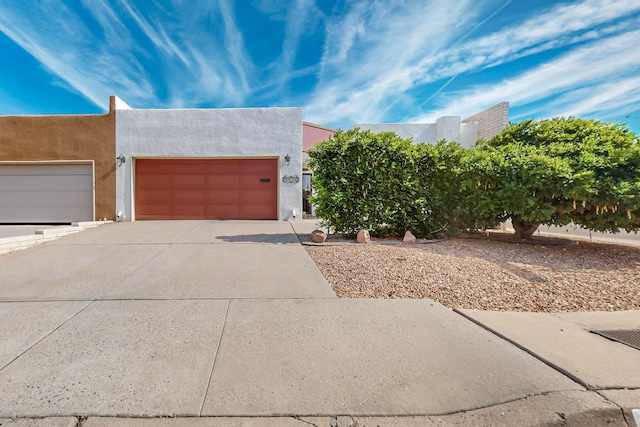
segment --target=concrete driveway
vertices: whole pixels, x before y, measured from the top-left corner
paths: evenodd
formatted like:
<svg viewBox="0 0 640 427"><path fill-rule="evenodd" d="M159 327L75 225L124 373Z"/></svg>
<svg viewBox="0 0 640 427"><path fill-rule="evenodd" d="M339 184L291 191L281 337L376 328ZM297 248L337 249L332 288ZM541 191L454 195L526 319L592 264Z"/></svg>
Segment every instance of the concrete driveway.
<svg viewBox="0 0 640 427"><path fill-rule="evenodd" d="M19 252L0 256L0 338L0 423L3 417L89 417L88 426L104 417L154 417L339 416L429 416L490 408L504 415L505 404L517 412L539 400L536 419L553 420L557 413L584 412L585 408L616 414L620 409L520 349L432 300L338 300L294 234L291 224L283 222L232 222L177 221L109 224ZM517 419L507 418L503 425L517 424Z"/></svg>
<svg viewBox="0 0 640 427"><path fill-rule="evenodd" d="M152 222L110 223L27 250L8 254L0 257L3 284L0 300L10 301L62 300L262 298L335 298L333 291L300 244L290 225L286 222L196 221L158 221Z"/></svg>

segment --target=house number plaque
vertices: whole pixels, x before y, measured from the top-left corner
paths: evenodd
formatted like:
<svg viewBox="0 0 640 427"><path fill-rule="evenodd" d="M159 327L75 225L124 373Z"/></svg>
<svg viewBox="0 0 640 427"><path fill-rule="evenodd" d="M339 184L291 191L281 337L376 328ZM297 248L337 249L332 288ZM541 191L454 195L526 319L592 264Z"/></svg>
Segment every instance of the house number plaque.
<svg viewBox="0 0 640 427"><path fill-rule="evenodd" d="M300 177L296 175L294 176L290 176L286 175L282 178L282 182L284 183L295 184L299 182L300 181Z"/></svg>

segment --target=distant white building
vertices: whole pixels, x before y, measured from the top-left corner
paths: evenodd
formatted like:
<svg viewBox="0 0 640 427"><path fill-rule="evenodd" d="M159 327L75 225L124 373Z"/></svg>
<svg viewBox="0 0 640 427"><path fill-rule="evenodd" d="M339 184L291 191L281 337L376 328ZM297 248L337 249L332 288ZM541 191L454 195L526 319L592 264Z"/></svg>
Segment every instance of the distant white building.
<svg viewBox="0 0 640 427"><path fill-rule="evenodd" d="M421 142L432 144L441 140L458 143L464 147L469 147L475 144L478 139L488 139L496 135L508 125L509 119L509 102L503 102L464 119L459 116L446 116L438 118L435 123L404 124L398 123L361 123L355 124L351 127L363 130L369 130L375 133L384 132L394 132L403 138L411 138L416 144Z"/></svg>

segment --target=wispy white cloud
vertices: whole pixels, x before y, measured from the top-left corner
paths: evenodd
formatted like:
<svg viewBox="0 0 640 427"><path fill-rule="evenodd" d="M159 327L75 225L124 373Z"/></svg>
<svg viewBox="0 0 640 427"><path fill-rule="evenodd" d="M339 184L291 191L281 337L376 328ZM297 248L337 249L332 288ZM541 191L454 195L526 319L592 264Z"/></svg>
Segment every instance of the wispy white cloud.
<svg viewBox="0 0 640 427"><path fill-rule="evenodd" d="M637 109L640 98L640 77L630 77L614 81L605 81L595 85L573 91L560 97L556 100L552 100L546 109L553 114L561 116L600 115L610 118L622 118L626 114Z"/></svg>
<svg viewBox="0 0 640 427"><path fill-rule="evenodd" d="M311 19L317 19L319 11L316 7L314 0L295 0L289 8L285 29L285 39L283 44L281 57L284 70L290 70L298 50L300 39L306 29L312 26Z"/></svg>
<svg viewBox="0 0 640 427"><path fill-rule="evenodd" d="M220 8L224 26L226 51L229 55L230 62L239 80L239 95L246 95L250 90L246 75L254 72L254 67L252 62L247 53L242 34L235 22L235 17L233 11L232 3L228 0L220 0Z"/></svg>
<svg viewBox="0 0 640 427"><path fill-rule="evenodd" d="M563 4L515 25L479 38L473 39L459 46L441 53L437 59L438 65L446 65L432 77L445 77L450 74L494 66L529 55L592 40L627 29L637 29L637 21L617 23L616 20L640 10L640 3L634 0L613 0L605 2L597 0L586 0L580 3ZM598 27L607 23L611 24L604 27Z"/></svg>
<svg viewBox="0 0 640 427"><path fill-rule="evenodd" d="M191 64L184 54L182 49L178 47L172 38L168 36L162 25L155 22L155 20L146 18L138 11L136 7L126 0L120 0L120 3L128 14L134 21L147 38L158 48L170 55L174 55L178 58L188 67Z"/></svg>
<svg viewBox="0 0 640 427"><path fill-rule="evenodd" d="M434 10L432 6L410 5L411 13L423 23L419 27L400 9L387 11L384 21L374 21L375 10L367 9L366 2L356 3L353 14L348 14L328 30L322 72L318 86L306 109L310 120L322 123L346 123L358 121L380 121L386 119L386 108L403 93L414 99L425 85L443 80L444 84L433 93L424 95L424 100L442 99L444 94L440 94L457 75L501 65L529 55L584 43L596 43L603 38L626 33L638 27L638 19L623 19L640 11L640 3L634 0L614 0L603 2L596 0L585 0L581 2L562 4L486 35L465 34L462 30L473 26L481 15L491 13L487 5L474 3L475 9L460 3L461 9ZM447 107L419 114L419 110L430 105L419 102L412 106L417 112L404 118L408 121L419 120L445 111L462 116L468 104L451 101ZM415 28L418 37L408 42L397 37L399 29L413 33ZM429 19L434 17L438 20L435 29L451 36L444 38L423 28L433 28ZM497 101L521 99L521 93L508 94L499 89L501 95ZM374 28L378 37L375 47L370 47L367 42ZM469 10L479 10L479 16L469 15ZM480 110L490 106L491 102L480 105ZM344 41L336 40L341 34L346 34ZM594 60L584 61L587 69ZM627 46L627 56L629 47L638 43L631 42ZM362 32L356 32L353 28L363 28ZM607 68L612 68L611 64L603 64Z"/></svg>
<svg viewBox="0 0 640 427"><path fill-rule="evenodd" d="M96 105L105 106L108 102L108 96L111 90L103 84L109 80L107 70L99 68L107 63L128 71L127 75L135 77L136 71L127 64L117 60L109 61L103 57L104 52L92 42L92 34L76 14L63 4L54 4L45 2L31 10L29 15L17 13L5 4L0 4L0 30L29 53L54 74ZM127 76L118 81L115 87L137 94L147 89Z"/></svg>
<svg viewBox="0 0 640 427"><path fill-rule="evenodd" d="M612 114L637 110L639 59L640 2L636 0L576 0L560 2L532 2L528 13L518 13L513 0L460 0L453 2L414 0L336 0L329 4L315 0L256 0L241 3L230 0L84 0L77 3L26 0L0 3L0 31L39 61L51 74L51 84L70 88L103 108L110 94L116 94L135 107L166 107L292 105L303 103L305 120L345 128L356 122L428 120L443 114L467 115L508 99L520 114ZM471 73L484 80L469 86ZM533 59L546 58L544 64L532 64ZM264 40L248 39L265 34ZM501 14L513 13L510 21ZM497 28L495 22L510 22Z"/></svg>
<svg viewBox="0 0 640 427"><path fill-rule="evenodd" d="M96 105L107 106L109 94L117 94L135 106L195 106L203 102L235 105L242 103L250 92L247 75L255 70L246 51L241 31L236 27L232 4L229 0L207 3L187 4L190 13L184 13L185 7L173 9L167 4L159 5L152 2L136 3L126 0L111 2L104 0L83 0L82 5L96 23L88 22L79 13L63 3L40 2L36 5L0 3L0 31L28 52L53 74ZM206 25L192 25L207 20L220 26L221 30L212 32Z"/></svg>
<svg viewBox="0 0 640 427"><path fill-rule="evenodd" d="M379 2L358 1L352 4L349 10L338 18L332 17L327 29L324 54L320 66L317 85L309 103L304 108L309 120L322 123L364 120L375 121L382 117L389 103L389 98L410 90L421 77L416 74L416 66L425 58L431 58L463 34L475 17L469 0L427 3L419 0L392 4Z"/></svg>
<svg viewBox="0 0 640 427"><path fill-rule="evenodd" d="M323 23L324 14L316 5L316 0L267 1L263 0L254 2L256 8L283 27L283 35L281 48L265 70L266 81L255 87L254 91L264 91L264 88L271 88L265 94L273 95L288 93L286 86L294 79L300 76L312 74L316 70L305 66L300 66L296 60L300 54L300 45L303 40L312 36Z"/></svg>
<svg viewBox="0 0 640 427"><path fill-rule="evenodd" d="M544 108L547 116L560 115L576 115L588 113L600 112L604 109L614 109L629 103L629 96L617 96L634 89L633 84L638 83L637 72L640 68L640 55L631 55L629 49L640 37L640 31L633 31L598 41L576 49L554 60L542 64L516 77L505 79L494 84L479 85L472 90L449 94L449 101L445 108L410 118L409 122L429 122L440 116L447 115L469 115L502 101L508 100L513 104L524 106L543 100L549 99ZM532 114L541 114L534 106L528 113Z"/></svg>

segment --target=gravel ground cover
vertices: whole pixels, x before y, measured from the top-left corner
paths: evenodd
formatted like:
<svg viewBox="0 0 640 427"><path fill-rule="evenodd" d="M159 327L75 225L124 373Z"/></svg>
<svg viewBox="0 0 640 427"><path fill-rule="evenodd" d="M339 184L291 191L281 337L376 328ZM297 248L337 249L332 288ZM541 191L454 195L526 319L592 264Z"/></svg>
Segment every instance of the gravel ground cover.
<svg viewBox="0 0 640 427"><path fill-rule="evenodd" d="M640 248L587 242L559 244L556 239L545 244L523 244L483 238L466 238L441 241L429 244L410 245L369 243L305 247L339 297L348 298L428 298L436 300L449 308L459 308L506 311L599 311L640 310Z"/></svg>

